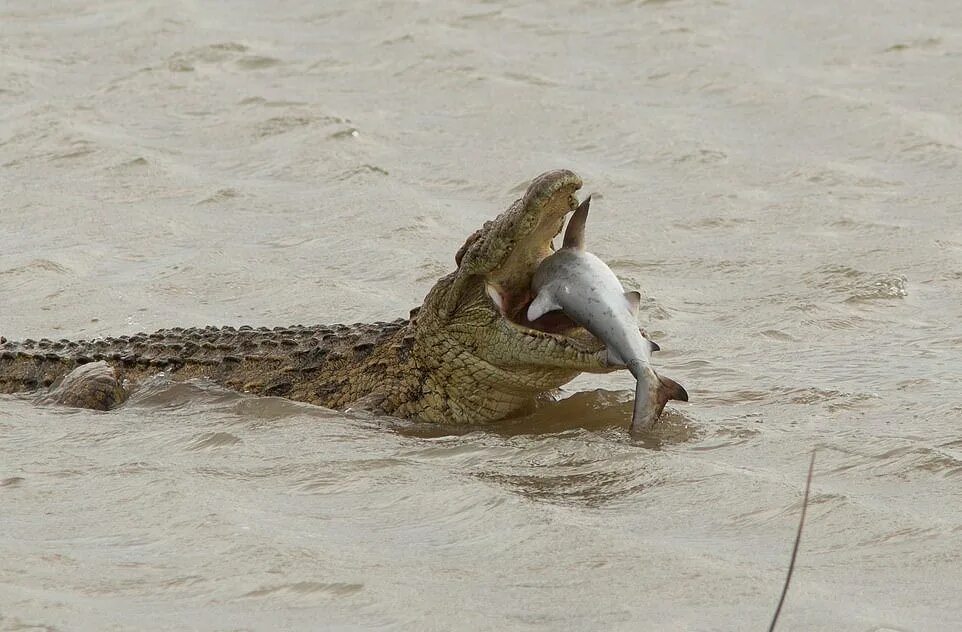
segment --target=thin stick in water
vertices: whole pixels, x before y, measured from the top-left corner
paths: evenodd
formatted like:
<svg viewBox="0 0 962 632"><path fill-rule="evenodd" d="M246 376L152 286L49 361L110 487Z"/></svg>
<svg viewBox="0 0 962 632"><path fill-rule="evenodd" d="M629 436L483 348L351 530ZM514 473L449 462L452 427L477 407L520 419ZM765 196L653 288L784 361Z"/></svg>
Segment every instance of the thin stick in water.
<svg viewBox="0 0 962 632"><path fill-rule="evenodd" d="M807 476L801 514L794 544L786 577L780 599L768 630L773 632L786 597L794 569L806 515L809 498L810 487L813 475L815 459L815 450L813 449Z"/></svg>

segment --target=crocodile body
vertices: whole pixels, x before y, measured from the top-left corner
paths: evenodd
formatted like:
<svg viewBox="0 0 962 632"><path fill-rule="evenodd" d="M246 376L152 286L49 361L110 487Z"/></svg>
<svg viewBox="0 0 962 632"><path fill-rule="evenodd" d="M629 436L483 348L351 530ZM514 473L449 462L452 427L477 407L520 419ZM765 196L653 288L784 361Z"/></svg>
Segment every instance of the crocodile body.
<svg viewBox="0 0 962 632"><path fill-rule="evenodd" d="M421 421L474 423L498 419L523 411L538 395L566 383L582 372L608 372L622 367L608 365L605 345L566 318L551 314L532 324L523 315L531 298L530 281L539 263L553 251L552 239L561 231L565 216L579 204L575 193L582 183L574 173L562 170L541 174L509 209L471 235L456 254L457 269L439 280L409 318L385 323L252 329L248 327L168 328L153 333L85 341L51 340L0 341L0 392L41 391L47 401L106 410L122 402L130 387L159 372L175 380L206 379L239 391L262 395L276 395L337 409L358 408Z"/></svg>
<svg viewBox="0 0 962 632"><path fill-rule="evenodd" d="M390 323L320 326L297 326L275 329L242 327L171 328L152 333L82 341L25 340L0 344L0 392L26 391L52 386L62 377L79 366L98 361L109 363L120 382L137 383L152 375L163 373L176 380L205 378L232 389L260 395L277 395L334 408L342 408L374 390L372 381L389 379L392 373L414 371L410 359L413 340L409 335L410 320L399 320ZM411 396L399 393L398 402Z"/></svg>

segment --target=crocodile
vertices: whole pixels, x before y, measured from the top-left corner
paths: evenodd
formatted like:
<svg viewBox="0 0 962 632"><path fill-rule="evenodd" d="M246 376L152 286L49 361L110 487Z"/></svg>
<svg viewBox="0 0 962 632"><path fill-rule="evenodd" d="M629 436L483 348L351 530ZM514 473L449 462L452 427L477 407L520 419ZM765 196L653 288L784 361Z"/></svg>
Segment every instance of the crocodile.
<svg viewBox="0 0 962 632"><path fill-rule="evenodd" d="M155 332L84 340L0 340L0 393L41 391L43 401L104 411L120 405L138 383L160 373L174 380L205 379L234 390L265 396L278 396L341 410L364 410L418 421L473 424L497 420L524 412L541 395L568 382L583 372L605 373L624 367L608 363L604 344L562 314L553 312L532 323L526 317L532 276L539 263L553 252L553 238L560 233L566 215L577 207L581 179L570 170L554 170L534 178L521 198L495 219L470 235L455 255L456 270L439 279L408 318L370 324L297 326L268 328L238 327L167 328Z"/></svg>

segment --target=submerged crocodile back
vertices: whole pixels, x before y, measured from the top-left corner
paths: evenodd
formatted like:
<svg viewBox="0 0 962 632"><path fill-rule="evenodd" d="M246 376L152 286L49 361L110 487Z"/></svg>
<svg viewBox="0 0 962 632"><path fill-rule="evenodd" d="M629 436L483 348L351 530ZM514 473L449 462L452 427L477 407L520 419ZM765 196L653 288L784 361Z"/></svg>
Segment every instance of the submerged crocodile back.
<svg viewBox="0 0 962 632"><path fill-rule="evenodd" d="M333 371L349 365L360 365L378 348L397 339L398 351L403 352L403 330L409 321L401 319L391 322L348 325L321 325L268 328L236 327L174 328L126 336L77 341L44 339L0 342L0 392L9 393L48 387L76 367L93 361L104 360L117 369L122 378L138 381L148 375L164 371L179 379L205 377L229 387L261 394L294 396L293 390L306 381L317 382L315 390L319 395L304 391L296 399L331 405L324 397L324 391L336 391L336 384L326 384L325 375L349 375L352 371Z"/></svg>

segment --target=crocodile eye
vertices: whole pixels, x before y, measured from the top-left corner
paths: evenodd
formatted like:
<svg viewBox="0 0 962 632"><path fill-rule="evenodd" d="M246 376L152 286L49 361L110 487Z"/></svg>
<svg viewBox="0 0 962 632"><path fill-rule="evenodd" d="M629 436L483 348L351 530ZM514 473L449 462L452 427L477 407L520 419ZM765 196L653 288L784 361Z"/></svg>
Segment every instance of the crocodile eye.
<svg viewBox="0 0 962 632"><path fill-rule="evenodd" d="M470 235L455 255L456 265L460 267L463 258L468 249L475 243L480 236L483 229L479 229Z"/></svg>

